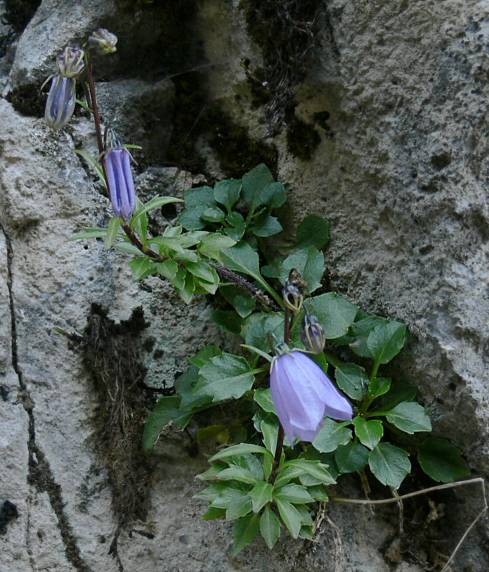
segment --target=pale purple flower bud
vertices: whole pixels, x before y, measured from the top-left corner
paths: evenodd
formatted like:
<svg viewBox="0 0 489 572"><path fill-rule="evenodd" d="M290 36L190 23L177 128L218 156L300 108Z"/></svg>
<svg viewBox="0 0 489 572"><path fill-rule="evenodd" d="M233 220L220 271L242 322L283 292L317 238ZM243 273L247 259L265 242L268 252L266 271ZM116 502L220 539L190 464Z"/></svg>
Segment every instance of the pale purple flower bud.
<svg viewBox="0 0 489 572"><path fill-rule="evenodd" d="M299 312L302 306L304 297L304 291L307 285L299 272L295 269L291 269L289 273L288 279L285 283L282 292L284 303L288 309L295 313Z"/></svg>
<svg viewBox="0 0 489 572"><path fill-rule="evenodd" d="M45 113L45 119L48 125L55 129L60 129L68 123L72 116L74 111L76 100L76 92L75 79L59 75L55 75L52 80L46 104Z"/></svg>
<svg viewBox="0 0 489 572"><path fill-rule="evenodd" d="M311 359L303 353L298 351L294 351L275 357L271 369L270 382L271 394L281 423L288 438L292 442L296 437L303 441L312 442L320 430L324 416L339 420L350 420L353 416L353 410L351 404L334 385L323 370Z"/></svg>
<svg viewBox="0 0 489 572"><path fill-rule="evenodd" d="M306 314L304 318L303 331L302 330L301 338L307 350L316 354L323 352L326 340L324 331L316 316Z"/></svg>
<svg viewBox="0 0 489 572"><path fill-rule="evenodd" d="M295 313L299 312L302 306L304 297L302 291L294 284L287 282L282 291L284 304L293 312Z"/></svg>
<svg viewBox="0 0 489 572"><path fill-rule="evenodd" d="M88 43L89 47L95 50L99 53L104 55L113 53L117 50L116 46L118 39L116 35L104 28L100 28L91 34L88 39Z"/></svg>
<svg viewBox="0 0 489 572"><path fill-rule="evenodd" d="M63 53L58 56L57 61L59 72L62 76L71 78L79 76L82 72L85 66L84 56L84 52L81 48L68 46L64 49Z"/></svg>
<svg viewBox="0 0 489 572"><path fill-rule="evenodd" d="M136 206L136 198L133 177L130 163L131 161L131 156L128 150L122 147L117 147L109 149L106 153L104 160L105 170L107 175L110 198L115 215L120 216L127 220L131 218Z"/></svg>

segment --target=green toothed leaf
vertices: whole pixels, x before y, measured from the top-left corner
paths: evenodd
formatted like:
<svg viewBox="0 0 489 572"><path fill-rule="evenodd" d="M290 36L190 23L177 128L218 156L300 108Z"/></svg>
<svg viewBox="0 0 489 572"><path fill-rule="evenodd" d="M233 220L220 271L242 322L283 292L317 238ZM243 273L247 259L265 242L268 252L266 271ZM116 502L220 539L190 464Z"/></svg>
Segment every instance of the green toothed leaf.
<svg viewBox="0 0 489 572"><path fill-rule="evenodd" d="M247 360L240 356L236 356L228 353L223 353L222 356L217 356L211 359L211 361L202 367L200 371L200 380L196 387L196 390L211 396L213 401L216 402L232 398L237 399L243 395L246 391L250 390L254 382L254 375Z"/></svg>
<svg viewBox="0 0 489 572"><path fill-rule="evenodd" d="M430 437L421 444L418 454L418 459L422 469L426 474L436 481L445 483L455 481L470 476L470 470L463 458L460 450L445 439Z"/></svg>
<svg viewBox="0 0 489 572"><path fill-rule="evenodd" d="M325 453L331 452L336 450L338 446L347 444L351 440L352 436L351 430L345 427L343 423L338 423L328 418L326 418L321 429L311 445L319 451Z"/></svg>
<svg viewBox="0 0 489 572"><path fill-rule="evenodd" d="M358 472L364 469L368 462L369 450L361 444L357 442L351 442L346 445L338 447L335 453L335 461L341 473L345 473Z"/></svg>
<svg viewBox="0 0 489 572"><path fill-rule="evenodd" d="M234 543L232 552L234 557L242 550L252 542L258 533L259 529L259 515L254 514L243 517L237 520L234 526Z"/></svg>
<svg viewBox="0 0 489 572"><path fill-rule="evenodd" d="M361 443L370 449L374 449L380 441L383 435L383 425L381 421L377 420L367 420L361 417L356 417L354 420L355 433Z"/></svg>
<svg viewBox="0 0 489 572"><path fill-rule="evenodd" d="M298 228L297 233L297 240L298 246L303 247L312 245L319 249L323 249L329 241L330 237L330 222L315 214L306 216Z"/></svg>
<svg viewBox="0 0 489 572"><path fill-rule="evenodd" d="M251 498L253 512L257 513L261 511L264 506L272 501L272 497L273 485L264 481L259 481L261 482L256 483L249 493L249 497Z"/></svg>
<svg viewBox="0 0 489 572"><path fill-rule="evenodd" d="M398 489L404 479L409 473L411 469L411 465L408 454L405 450L385 442L381 442L369 453L369 465L370 469L374 475L382 484Z"/></svg>
<svg viewBox="0 0 489 572"><path fill-rule="evenodd" d="M334 339L345 335L353 322L359 308L338 294L331 292L306 300L304 304L308 312L316 316L324 330L327 339Z"/></svg>

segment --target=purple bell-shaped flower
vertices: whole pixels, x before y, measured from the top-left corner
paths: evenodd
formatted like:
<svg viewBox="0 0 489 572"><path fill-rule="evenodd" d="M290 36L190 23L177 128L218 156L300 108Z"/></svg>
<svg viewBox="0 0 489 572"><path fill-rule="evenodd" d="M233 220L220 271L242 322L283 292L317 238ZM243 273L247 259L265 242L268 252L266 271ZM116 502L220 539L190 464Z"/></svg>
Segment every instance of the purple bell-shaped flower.
<svg viewBox="0 0 489 572"><path fill-rule="evenodd" d="M271 394L281 423L288 438L292 443L295 438L308 442L312 442L320 430L324 416L337 420L350 420L353 416L353 410L349 401L334 385L323 370L311 359L305 354L299 351L292 351L275 357L272 364L270 379Z"/></svg>
<svg viewBox="0 0 489 572"><path fill-rule="evenodd" d="M54 129L60 129L68 123L72 116L75 108L76 98L76 81L73 77L68 77L58 74L53 77L46 104L45 113L45 119L47 124Z"/></svg>
<svg viewBox="0 0 489 572"><path fill-rule="evenodd" d="M75 108L76 98L76 79L82 72L85 66L84 59L84 51L80 48L68 46L57 59L58 73L52 77L50 89L46 103L45 114L45 119L48 125L55 129L60 129L68 123L72 116Z"/></svg>
<svg viewBox="0 0 489 572"><path fill-rule="evenodd" d="M130 219L136 207L136 197L132 172L131 167L131 155L127 149L119 145L109 148L104 157L104 162L108 185L110 198L115 216L123 217L126 221Z"/></svg>

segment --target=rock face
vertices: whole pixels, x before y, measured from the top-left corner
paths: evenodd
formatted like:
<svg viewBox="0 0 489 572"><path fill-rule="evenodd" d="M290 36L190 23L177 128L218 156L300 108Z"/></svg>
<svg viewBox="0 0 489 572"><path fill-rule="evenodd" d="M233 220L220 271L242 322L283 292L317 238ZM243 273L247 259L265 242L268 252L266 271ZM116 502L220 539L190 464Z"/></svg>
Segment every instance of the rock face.
<svg viewBox="0 0 489 572"><path fill-rule="evenodd" d="M94 132L82 115L63 131L54 135L33 112L39 88L65 43L80 42L93 27L106 24L121 37L121 56L100 69L102 113L135 143L143 143L138 183L142 194L179 193L198 179L218 177L252 166L265 154L291 191L290 230L305 212L319 212L333 221L333 240L328 259L331 285L368 310L405 320L414 336L397 365L400 373L416 385L435 422L435 431L449 436L461 446L475 472L488 475L489 379L487 319L489 313L488 270L489 208L485 183L488 173L487 125L489 16L486 2L449 0L428 5L421 0L354 2L334 0L303 3L316 14L312 43L288 28L293 41L304 41L304 66L298 74L287 70L296 61L281 43L274 67L266 30L284 30L271 11L260 12L262 27L257 26L257 1L194 0L171 3L43 0L20 36L2 26L1 85L8 86L0 103L0 462L0 538L2 571L158 571L306 570L366 572L425 570L449 552L480 507L478 492L443 497L429 515L438 522L442 546L414 541L406 550L396 544L396 511L331 507L314 544L284 540L270 555L260 543L233 559L229 554L231 535L229 524L201 521L201 504L191 498L198 488L192 477L206 466L205 457L189 457L187 437L171 432L163 436L154 457L146 520L118 533L110 477L97 443L98 396L79 348L54 330L82 332L94 303L106 309L111 320L128 320L135 308L141 305L147 325L136 342L148 385L170 385L197 348L221 337L209 320L209 309L204 301L183 308L167 285L150 279L140 286L132 281L124 255L106 251L102 244L68 241L80 226L105 224L109 205L74 150L81 145L94 149ZM456 568L475 571L489 569L485 526L480 524L458 556ZM409 516L414 521L427 515L420 508ZM0 9L11 10L14 2L0 3ZM353 479L348 494L358 495ZM293 0L282 3L297 10Z"/></svg>

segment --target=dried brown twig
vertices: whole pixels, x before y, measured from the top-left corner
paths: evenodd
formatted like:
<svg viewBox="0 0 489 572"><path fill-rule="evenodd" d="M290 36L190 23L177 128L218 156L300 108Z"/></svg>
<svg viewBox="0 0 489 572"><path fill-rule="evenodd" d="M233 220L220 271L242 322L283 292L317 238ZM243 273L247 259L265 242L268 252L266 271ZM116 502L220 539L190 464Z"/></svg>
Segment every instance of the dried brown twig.
<svg viewBox="0 0 489 572"><path fill-rule="evenodd" d="M401 502L403 500L426 494L433 492L475 484L479 484L481 486L483 502L483 508L476 516L467 528L452 552L441 572L447 572L457 553L472 529L488 510L488 506L485 487L485 480L481 477L478 477L452 483L448 483L427 488L386 499L373 500L361 499L354 499L339 497L331 497L331 501L344 504L371 505L381 505Z"/></svg>

